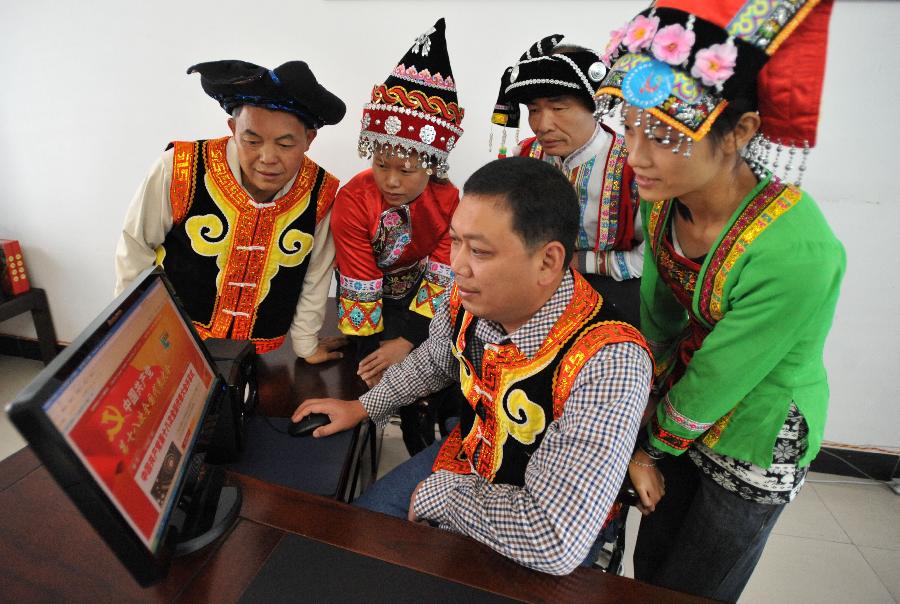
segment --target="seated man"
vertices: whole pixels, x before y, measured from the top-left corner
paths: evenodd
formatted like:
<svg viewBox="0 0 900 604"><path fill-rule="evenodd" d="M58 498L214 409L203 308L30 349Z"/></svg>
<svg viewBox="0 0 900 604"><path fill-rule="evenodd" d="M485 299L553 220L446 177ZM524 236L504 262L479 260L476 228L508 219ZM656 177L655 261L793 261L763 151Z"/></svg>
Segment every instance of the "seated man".
<svg viewBox="0 0 900 604"><path fill-rule="evenodd" d="M578 205L574 190L563 174L548 164L532 158L510 158L489 163L470 176L451 222L451 265L456 275L448 303L437 310L427 339L402 362L388 369L377 386L357 400L311 399L300 405L292 418L296 421L313 412L326 413L332 422L315 430L319 438L349 428L369 418L383 425L393 410L455 382L461 390L460 423L443 443L436 443L394 469L359 498L358 505L413 520L422 520L473 537L525 566L553 574L568 574L586 558L624 478L652 379L652 361L642 336L628 324L603 322L600 316L601 298L569 264L578 226Z"/></svg>
<svg viewBox="0 0 900 604"><path fill-rule="evenodd" d="M201 87L229 113L228 125L233 136L209 140L171 143L150 171L131 202L116 252L116 295L142 271L155 264L162 265L201 337L251 340L260 354L279 348L289 331L295 353L313 364L341 356L331 350L342 343L337 337L318 341L330 283L334 250L329 231L330 212L338 187L338 180L304 155L322 125L339 123L346 110L343 102L319 84L305 62L291 61L271 70L250 63L227 60L197 64L187 71L201 73Z"/></svg>
<svg viewBox="0 0 900 604"><path fill-rule="evenodd" d="M573 264L604 299L604 314L608 319L622 320L639 327L639 289L643 263L643 247L636 191L632 191L634 174L627 162L623 136L594 119L595 103L592 96L607 70L597 53L584 47L558 42L563 37L558 34L546 37L532 45L515 64L503 72L500 91L492 116L493 123L510 128L519 128L520 105L526 105L528 123L535 136L522 141L512 154L538 158L559 168L575 187L580 206L580 221ZM505 155L504 143L501 143L501 155Z"/></svg>

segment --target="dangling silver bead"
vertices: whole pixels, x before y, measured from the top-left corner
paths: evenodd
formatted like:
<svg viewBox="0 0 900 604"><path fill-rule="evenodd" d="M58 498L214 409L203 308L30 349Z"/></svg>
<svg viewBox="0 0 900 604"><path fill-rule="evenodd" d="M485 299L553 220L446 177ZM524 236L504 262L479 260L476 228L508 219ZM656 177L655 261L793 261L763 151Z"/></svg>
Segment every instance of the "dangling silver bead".
<svg viewBox="0 0 900 604"><path fill-rule="evenodd" d="M667 126L664 138L662 142L663 145L669 145L671 142L671 136L672 128L671 126Z"/></svg>
<svg viewBox="0 0 900 604"><path fill-rule="evenodd" d="M636 113L636 118L633 124L633 128L639 129L641 126L641 122L643 114L644 113L640 110L639 109Z"/></svg>
<svg viewBox="0 0 900 604"><path fill-rule="evenodd" d="M784 169L784 180L789 181L793 165L794 157L796 149L792 144L788 150L788 157L787 162Z"/></svg>
<svg viewBox="0 0 900 604"><path fill-rule="evenodd" d="M691 157L692 150L693 140L690 136L686 137L687 141L687 146L684 155L687 159Z"/></svg>
<svg viewBox="0 0 900 604"><path fill-rule="evenodd" d="M795 184L799 187L802 183L803 178L807 167L807 161L810 150L808 140L804 140L804 144L800 166L798 168L798 177Z"/></svg>
<svg viewBox="0 0 900 604"><path fill-rule="evenodd" d="M672 154L677 154L680 150L682 143L684 142L685 136L683 133L679 133L678 141L677 142L675 146L672 150Z"/></svg>
<svg viewBox="0 0 900 604"><path fill-rule="evenodd" d="M776 142L776 148L775 146L776 151L774 160L772 164L772 170L773 174L776 172L779 165L780 158L782 153L783 147L779 138Z"/></svg>

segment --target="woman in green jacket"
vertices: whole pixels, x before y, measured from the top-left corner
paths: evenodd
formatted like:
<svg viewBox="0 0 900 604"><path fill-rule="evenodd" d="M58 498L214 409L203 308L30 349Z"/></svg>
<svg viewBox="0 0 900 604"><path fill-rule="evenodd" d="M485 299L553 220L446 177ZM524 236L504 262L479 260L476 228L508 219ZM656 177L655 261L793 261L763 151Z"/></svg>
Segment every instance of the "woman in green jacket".
<svg viewBox="0 0 900 604"><path fill-rule="evenodd" d="M823 359L824 342L831 326L845 264L844 249L807 193L773 175L766 163L783 151L773 139L803 147L802 157L814 141L830 2L773 2L769 20L750 13L746 2L669 1L643 12L614 35L606 54L612 66L597 92L601 113L620 101L628 155L640 193L646 245L641 291L641 328L656 352L658 403L630 465L630 476L641 498L642 521L634 557L636 578L715 599L736 601L750 577L778 515L802 485L808 466L820 448L827 410L828 389ZM783 156L793 164L798 149L792 145ZM777 96L786 92L793 96L788 104ZM804 108L804 115L791 114L790 108Z"/></svg>

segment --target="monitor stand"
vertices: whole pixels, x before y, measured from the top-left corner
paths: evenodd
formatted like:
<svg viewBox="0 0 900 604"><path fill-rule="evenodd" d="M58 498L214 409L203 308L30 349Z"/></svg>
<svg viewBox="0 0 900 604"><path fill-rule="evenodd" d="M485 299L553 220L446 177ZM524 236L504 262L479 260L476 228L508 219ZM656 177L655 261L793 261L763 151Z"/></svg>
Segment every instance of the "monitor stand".
<svg viewBox="0 0 900 604"><path fill-rule="evenodd" d="M238 486L224 486L225 470L221 467L198 463L194 466L199 468L194 477L185 483L185 491L178 504L179 515L183 515L174 551L175 556L185 555L196 551L208 545L227 532L237 519L242 504L242 493Z"/></svg>

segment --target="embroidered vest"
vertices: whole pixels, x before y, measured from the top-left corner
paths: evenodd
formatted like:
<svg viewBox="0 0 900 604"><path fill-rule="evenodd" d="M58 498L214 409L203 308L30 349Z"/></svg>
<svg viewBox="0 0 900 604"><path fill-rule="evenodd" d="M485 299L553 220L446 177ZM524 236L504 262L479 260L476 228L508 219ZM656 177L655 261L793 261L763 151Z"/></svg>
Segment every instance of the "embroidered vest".
<svg viewBox="0 0 900 604"><path fill-rule="evenodd" d="M460 423L446 439L433 466L433 471L446 470L463 474L476 472L491 482L522 486L528 459L541 444L547 426L560 416L580 370L604 345L631 341L650 352L645 340L636 329L626 323L601 321L598 315L603 302L600 296L578 273L573 273L575 280L573 297L533 358L529 359L512 344L485 346L480 378L465 353L467 342L474 336L475 318L461 307L457 289L453 287L450 297L450 313L452 324L452 352L458 361L461 391L465 401L461 406Z"/></svg>
<svg viewBox="0 0 900 604"><path fill-rule="evenodd" d="M174 143L173 174L169 193L174 225L157 252L157 264L162 265L201 337L227 338L253 341L258 353L274 350L282 344L293 319L314 241L313 233L317 224L329 211L337 191L338 180L306 157L293 185L284 196L265 204L257 204L239 184L226 161L227 138Z"/></svg>

